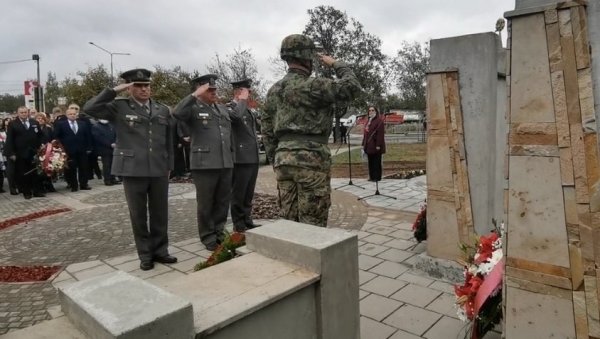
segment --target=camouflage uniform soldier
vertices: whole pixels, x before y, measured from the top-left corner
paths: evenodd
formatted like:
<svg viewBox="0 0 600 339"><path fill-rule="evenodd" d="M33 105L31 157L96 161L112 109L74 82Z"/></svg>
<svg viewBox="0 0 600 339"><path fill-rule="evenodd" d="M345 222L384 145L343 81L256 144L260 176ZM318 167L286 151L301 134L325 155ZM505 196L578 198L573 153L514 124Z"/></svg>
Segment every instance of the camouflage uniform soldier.
<svg viewBox="0 0 600 339"><path fill-rule="evenodd" d="M289 69L285 77L273 85L267 95L265 110L261 122L267 156L272 163L277 177L280 205L283 217L287 219L325 227L327 223L328 212L330 205L330 177L331 157L327 142L332 131L333 105L348 103L361 91L361 87L353 71L343 62L316 52L315 45L311 39L304 35L294 34L285 38L282 42L280 56L287 62ZM323 66L334 67L338 80L310 76L314 57L318 57Z"/></svg>

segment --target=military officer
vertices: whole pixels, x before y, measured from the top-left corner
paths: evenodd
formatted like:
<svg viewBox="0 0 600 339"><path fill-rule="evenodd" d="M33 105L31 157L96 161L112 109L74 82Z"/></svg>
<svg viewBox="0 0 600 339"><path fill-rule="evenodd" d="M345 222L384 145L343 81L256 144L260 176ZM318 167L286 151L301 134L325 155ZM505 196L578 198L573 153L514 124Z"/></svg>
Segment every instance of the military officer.
<svg viewBox="0 0 600 339"><path fill-rule="evenodd" d="M134 69L123 73L120 77L126 82L111 89L106 89L86 103L83 110L88 114L96 118L109 120L113 123L116 134L116 145L114 149L111 174L123 177L124 190L129 209L134 238L142 270L151 270L156 262L169 264L177 262L177 258L168 254L168 182L169 172L173 167L173 125L168 107L151 99L151 71L144 69ZM116 98L117 93L125 90L129 93L129 98Z"/></svg>
<svg viewBox="0 0 600 339"><path fill-rule="evenodd" d="M173 113L174 117L186 123L189 128L191 140L190 168L196 189L197 209L197 220L200 239L207 249L213 251L224 239L224 226L226 222L231 196L231 191L233 164L233 152L230 115L226 107L217 103L216 86L217 74L207 74L191 80L195 91L180 101Z"/></svg>
<svg viewBox="0 0 600 339"><path fill-rule="evenodd" d="M234 158L233 183L231 206L231 214L235 232L243 232L247 229L251 229L257 226L253 223L251 215L252 211L252 203L258 172L259 157L258 156L257 128L256 115L248 106L248 101L252 80L250 79L245 79L232 82L234 98L228 105L231 119L235 153Z"/></svg>
<svg viewBox="0 0 600 339"><path fill-rule="evenodd" d="M361 91L361 87L354 73L348 65L329 56L317 53L315 44L309 37L299 34L294 34L284 38L281 45L280 56L289 65L288 73L271 87L267 95L265 111L261 117L262 131L266 150L269 160L274 159L273 166L275 171L279 193L279 202L284 218L314 225L326 227L330 200L330 177L331 157L327 142L332 130L332 105L343 105L348 103ZM338 80L310 76L313 70L313 61L317 57L323 65L334 69Z"/></svg>

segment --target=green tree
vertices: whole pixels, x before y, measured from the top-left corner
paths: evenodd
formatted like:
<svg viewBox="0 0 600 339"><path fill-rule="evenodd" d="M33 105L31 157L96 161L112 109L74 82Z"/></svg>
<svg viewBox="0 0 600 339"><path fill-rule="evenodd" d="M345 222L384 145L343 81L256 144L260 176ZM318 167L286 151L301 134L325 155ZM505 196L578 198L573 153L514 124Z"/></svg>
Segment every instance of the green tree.
<svg viewBox="0 0 600 339"><path fill-rule="evenodd" d="M386 57L381 50L381 40L376 36L365 31L363 25L358 21L345 13L330 6L320 6L308 10L309 20L305 27L303 33L313 39L317 45L323 48L324 53L349 63L363 87L363 92L350 105L358 109L365 108L369 103L377 101L385 92ZM317 61L313 62L316 75L333 78L334 74L334 69L321 67ZM340 118L347 112L347 107L335 107L334 115L336 120L336 126L334 136L336 140L339 133Z"/></svg>
<svg viewBox="0 0 600 339"><path fill-rule="evenodd" d="M401 108L407 109L424 110L426 106L426 74L429 68L429 62L430 56L428 43L423 45L417 42L410 42L404 41L396 56L391 62L391 67L395 83L398 90L401 101Z"/></svg>
<svg viewBox="0 0 600 339"><path fill-rule="evenodd" d="M155 65L155 71L152 76L152 95L155 100L167 105L173 107L185 96L191 93L191 87L190 83L192 78L198 76L197 70L192 73L182 70L180 66L177 66L171 69L168 69L158 65Z"/></svg>
<svg viewBox="0 0 600 339"><path fill-rule="evenodd" d="M259 102L263 102L266 90L263 78L259 75L255 60L251 50L247 49L235 48L232 54L228 54L223 58L216 54L213 60L207 67L208 72L219 75L217 82L218 91L220 96L229 100L233 97L231 82L234 81L249 78L253 80L252 85L252 93L253 99Z"/></svg>
<svg viewBox="0 0 600 339"><path fill-rule="evenodd" d="M110 75L103 65L99 65L93 68L88 68L87 72L81 71L77 72L79 79L66 77L62 83L62 87L64 95L67 99L67 104L74 103L82 105L88 100L103 90L110 82Z"/></svg>
<svg viewBox="0 0 600 339"><path fill-rule="evenodd" d="M58 80L57 82L56 74L52 72L48 72L47 77L47 81L46 81L44 97L46 112L50 113L52 109L58 105L58 97L60 97L62 92Z"/></svg>
<svg viewBox="0 0 600 339"><path fill-rule="evenodd" d="M0 112L5 112L12 113L16 111L19 106L24 106L25 102L24 95L14 95L6 93L0 95Z"/></svg>

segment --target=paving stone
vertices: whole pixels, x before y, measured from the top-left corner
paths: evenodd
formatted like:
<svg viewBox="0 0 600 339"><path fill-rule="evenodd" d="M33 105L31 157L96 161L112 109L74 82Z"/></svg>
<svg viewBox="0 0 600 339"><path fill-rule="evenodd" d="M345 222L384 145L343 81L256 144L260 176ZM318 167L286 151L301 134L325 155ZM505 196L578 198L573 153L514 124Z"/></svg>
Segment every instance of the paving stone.
<svg viewBox="0 0 600 339"><path fill-rule="evenodd" d="M454 285L451 284L443 281L436 280L431 284L427 287L446 293L454 294Z"/></svg>
<svg viewBox="0 0 600 339"><path fill-rule="evenodd" d="M426 309L448 316L454 318L458 318L455 306L454 308L456 299L455 296L447 293L442 293L426 307Z"/></svg>
<svg viewBox="0 0 600 339"><path fill-rule="evenodd" d="M395 229L391 227L378 225L374 225L371 227L367 228L363 228L363 230L368 232L377 234L382 235L386 235L391 233L395 231Z"/></svg>
<svg viewBox="0 0 600 339"><path fill-rule="evenodd" d="M411 270L400 275L397 279L400 280L408 282L414 284L426 287L433 283L435 281L434 280L421 275L413 274Z"/></svg>
<svg viewBox="0 0 600 339"><path fill-rule="evenodd" d="M68 272L73 273L89 269L98 266L103 265L103 263L99 260L95 260L93 261L83 262L69 265L66 269Z"/></svg>
<svg viewBox="0 0 600 339"><path fill-rule="evenodd" d="M391 296L391 298L413 305L420 307L425 307L441 294L440 291L417 285L412 284L408 284L400 290Z"/></svg>
<svg viewBox="0 0 600 339"><path fill-rule="evenodd" d="M413 229L409 230L400 229L393 232L388 235L389 237L402 239L407 240L414 240L414 234L412 230Z"/></svg>
<svg viewBox="0 0 600 339"><path fill-rule="evenodd" d="M358 253L363 254L374 257L375 256L387 250L389 248L387 247L369 243L366 243L366 244L358 248Z"/></svg>
<svg viewBox="0 0 600 339"><path fill-rule="evenodd" d="M407 251L400 250L393 248L391 248L375 256L377 257L386 260L395 262L400 263L411 257L415 255L414 253Z"/></svg>
<svg viewBox="0 0 600 339"><path fill-rule="evenodd" d="M389 337L389 339L422 339L422 337L406 332L402 330L397 330L399 331L395 332L393 336ZM450 339L455 339L453 338L447 338Z"/></svg>
<svg viewBox="0 0 600 339"><path fill-rule="evenodd" d="M131 272L137 269L139 269L140 263L139 259L135 259L137 260L130 261L120 264L115 265L114 268L125 272Z"/></svg>
<svg viewBox="0 0 600 339"><path fill-rule="evenodd" d="M382 262L384 260L373 257L361 254L359 254L358 262L360 270L368 270Z"/></svg>
<svg viewBox="0 0 600 339"><path fill-rule="evenodd" d="M113 258L105 260L103 261L107 264L111 266L116 266L127 262L140 260L139 259L139 257L137 253L133 253L129 254Z"/></svg>
<svg viewBox="0 0 600 339"><path fill-rule="evenodd" d="M361 300L365 297L371 294L370 293L370 292L365 291L361 289L359 289L359 300ZM1 319L1 315L0 317Z"/></svg>
<svg viewBox="0 0 600 339"><path fill-rule="evenodd" d="M386 243L383 245L393 248L401 250L406 250L413 247L416 243L409 241L401 239L394 239Z"/></svg>
<svg viewBox="0 0 600 339"><path fill-rule="evenodd" d="M383 322L389 325L410 333L420 336L422 335L443 316L440 314L422 309L414 306L405 304L385 319ZM449 338L454 338L450 336Z"/></svg>
<svg viewBox="0 0 600 339"><path fill-rule="evenodd" d="M388 236L377 234L372 234L362 239L363 240L367 242L372 244L376 244L380 245L394 239L394 238Z"/></svg>
<svg viewBox="0 0 600 339"><path fill-rule="evenodd" d="M377 277L377 275L373 273L360 269L359 272L359 285L361 285Z"/></svg>
<svg viewBox="0 0 600 339"><path fill-rule="evenodd" d="M360 331L362 339L384 339L389 338L390 335L396 331L396 329L387 325L381 323L365 317L360 317Z"/></svg>
<svg viewBox="0 0 600 339"><path fill-rule="evenodd" d="M155 276L154 276L146 280L146 281L155 285L159 287L164 287L171 283L176 279L185 276L185 274L178 271L172 270Z"/></svg>
<svg viewBox="0 0 600 339"><path fill-rule="evenodd" d="M193 258L183 261L181 261L175 264L171 265L170 266L170 267L184 273L193 271L194 266L202 261L203 260L195 259L197 258Z"/></svg>
<svg viewBox="0 0 600 339"><path fill-rule="evenodd" d="M173 272L172 268L162 264L155 263L155 265L153 269L145 271L139 269L129 272L129 274L130 274L137 277L141 279L147 279L168 272Z"/></svg>
<svg viewBox="0 0 600 339"><path fill-rule="evenodd" d="M429 339L436 339L459 338L464 337L465 331L468 325L457 319L452 318L444 316L431 328L426 332L424 336Z"/></svg>
<svg viewBox="0 0 600 339"><path fill-rule="evenodd" d="M410 269L405 265L389 261L385 261L380 264L376 266L369 270L370 272L375 273L379 275L388 277L393 278L397 277Z"/></svg>
<svg viewBox="0 0 600 339"><path fill-rule="evenodd" d="M381 321L382 320L401 306L403 305L403 303L387 298L375 294L371 294L366 297L360 301L360 314L367 317L377 321Z"/></svg>
<svg viewBox="0 0 600 339"><path fill-rule="evenodd" d="M181 249L189 252L193 252L200 251L206 249L206 247L200 242L197 242L183 246L180 247Z"/></svg>
<svg viewBox="0 0 600 339"><path fill-rule="evenodd" d="M386 277L379 276L362 285L361 288L366 291L378 294L382 296L388 297L406 285L406 283L393 279Z"/></svg>

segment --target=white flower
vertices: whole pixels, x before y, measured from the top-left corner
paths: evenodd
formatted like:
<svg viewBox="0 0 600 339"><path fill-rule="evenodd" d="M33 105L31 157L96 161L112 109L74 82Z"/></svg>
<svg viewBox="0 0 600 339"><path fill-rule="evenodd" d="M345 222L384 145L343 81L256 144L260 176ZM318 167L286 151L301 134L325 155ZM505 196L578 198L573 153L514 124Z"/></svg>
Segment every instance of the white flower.
<svg viewBox="0 0 600 339"><path fill-rule="evenodd" d="M468 319L465 311L464 306L463 306L456 304L454 306L457 310L457 315L460 320L464 322L468 322Z"/></svg>

